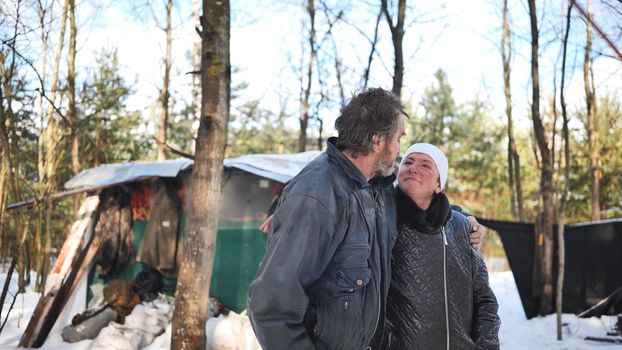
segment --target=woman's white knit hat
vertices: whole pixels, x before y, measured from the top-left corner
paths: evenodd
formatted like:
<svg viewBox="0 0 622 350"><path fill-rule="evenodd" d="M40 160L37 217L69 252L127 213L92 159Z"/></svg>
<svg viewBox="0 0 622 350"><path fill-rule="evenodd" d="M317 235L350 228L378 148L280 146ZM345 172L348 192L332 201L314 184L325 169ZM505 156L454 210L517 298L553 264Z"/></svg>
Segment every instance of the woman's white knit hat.
<svg viewBox="0 0 622 350"><path fill-rule="evenodd" d="M431 144L427 143L417 143L410 146L404 154L401 161L400 166L401 167L408 156L413 153L420 153L425 154L432 158L436 166L439 173L440 181L440 186L442 190L445 185L447 179L448 169L448 162L447 158L443 152L437 147Z"/></svg>

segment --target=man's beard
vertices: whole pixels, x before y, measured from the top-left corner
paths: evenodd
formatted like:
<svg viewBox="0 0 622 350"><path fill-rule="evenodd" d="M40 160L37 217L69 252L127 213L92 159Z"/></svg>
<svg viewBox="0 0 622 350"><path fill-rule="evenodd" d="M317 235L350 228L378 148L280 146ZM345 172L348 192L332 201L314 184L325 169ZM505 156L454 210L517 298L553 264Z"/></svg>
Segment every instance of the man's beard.
<svg viewBox="0 0 622 350"><path fill-rule="evenodd" d="M376 160L375 165L375 169L374 176L379 176L386 177L391 175L394 171L394 161L391 156L391 152L389 148L390 147L386 147ZM388 165L387 162L391 162Z"/></svg>
<svg viewBox="0 0 622 350"><path fill-rule="evenodd" d="M389 166L385 164L382 162L380 162L377 167L375 175L378 176L386 177L391 175L394 171L394 167L393 166Z"/></svg>

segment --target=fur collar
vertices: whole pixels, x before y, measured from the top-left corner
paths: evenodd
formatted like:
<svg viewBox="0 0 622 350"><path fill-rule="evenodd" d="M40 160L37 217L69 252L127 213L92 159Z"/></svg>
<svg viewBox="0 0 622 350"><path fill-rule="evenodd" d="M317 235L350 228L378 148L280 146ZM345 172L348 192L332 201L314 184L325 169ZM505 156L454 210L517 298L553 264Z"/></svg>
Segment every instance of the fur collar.
<svg viewBox="0 0 622 350"><path fill-rule="evenodd" d="M451 216L451 209L446 195L442 192L435 195L432 200L430 207L426 210L419 208L416 203L397 186L396 190L397 194L398 221L407 225L422 233L433 233L446 223Z"/></svg>

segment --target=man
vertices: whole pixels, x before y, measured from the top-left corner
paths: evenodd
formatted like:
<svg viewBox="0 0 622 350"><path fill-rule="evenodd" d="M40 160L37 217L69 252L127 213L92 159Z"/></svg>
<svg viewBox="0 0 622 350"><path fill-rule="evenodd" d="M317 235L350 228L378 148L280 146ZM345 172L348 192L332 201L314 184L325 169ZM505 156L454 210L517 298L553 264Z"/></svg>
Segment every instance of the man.
<svg viewBox="0 0 622 350"><path fill-rule="evenodd" d="M307 166L286 186L272 220L272 232L269 237L266 253L255 279L250 285L248 303L250 319L257 338L264 349L348 349L378 348L384 331L385 306L390 280L390 257L397 230L397 215L395 206L393 165L399 150L399 140L404 134L405 107L391 92L376 88L367 90L353 97L343 109L335 124L339 136L328 140L327 150Z"/></svg>
<svg viewBox="0 0 622 350"><path fill-rule="evenodd" d="M377 344L384 328L385 306L390 276L390 254L396 235L396 215L392 184L396 176L392 174L394 161L399 151L399 140L404 134L405 107L391 92L377 88L367 90L353 97L343 109L335 124L339 137L329 139L327 150L307 166L286 187L274 216L266 254L255 279L249 289L249 316L258 339L264 349L360 349Z"/></svg>

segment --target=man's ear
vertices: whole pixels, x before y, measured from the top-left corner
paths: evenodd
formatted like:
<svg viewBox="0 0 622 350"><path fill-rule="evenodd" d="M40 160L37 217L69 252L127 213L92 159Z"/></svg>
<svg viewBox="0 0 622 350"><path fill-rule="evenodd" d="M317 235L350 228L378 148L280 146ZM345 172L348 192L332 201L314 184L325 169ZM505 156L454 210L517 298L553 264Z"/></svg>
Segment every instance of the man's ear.
<svg viewBox="0 0 622 350"><path fill-rule="evenodd" d="M373 147L373 151L379 151L381 146L381 141L382 143L383 137L380 135L375 134L377 135L372 135L372 139L371 139Z"/></svg>
<svg viewBox="0 0 622 350"><path fill-rule="evenodd" d="M436 195L437 194L441 192L442 190L440 186L439 184L435 190Z"/></svg>

